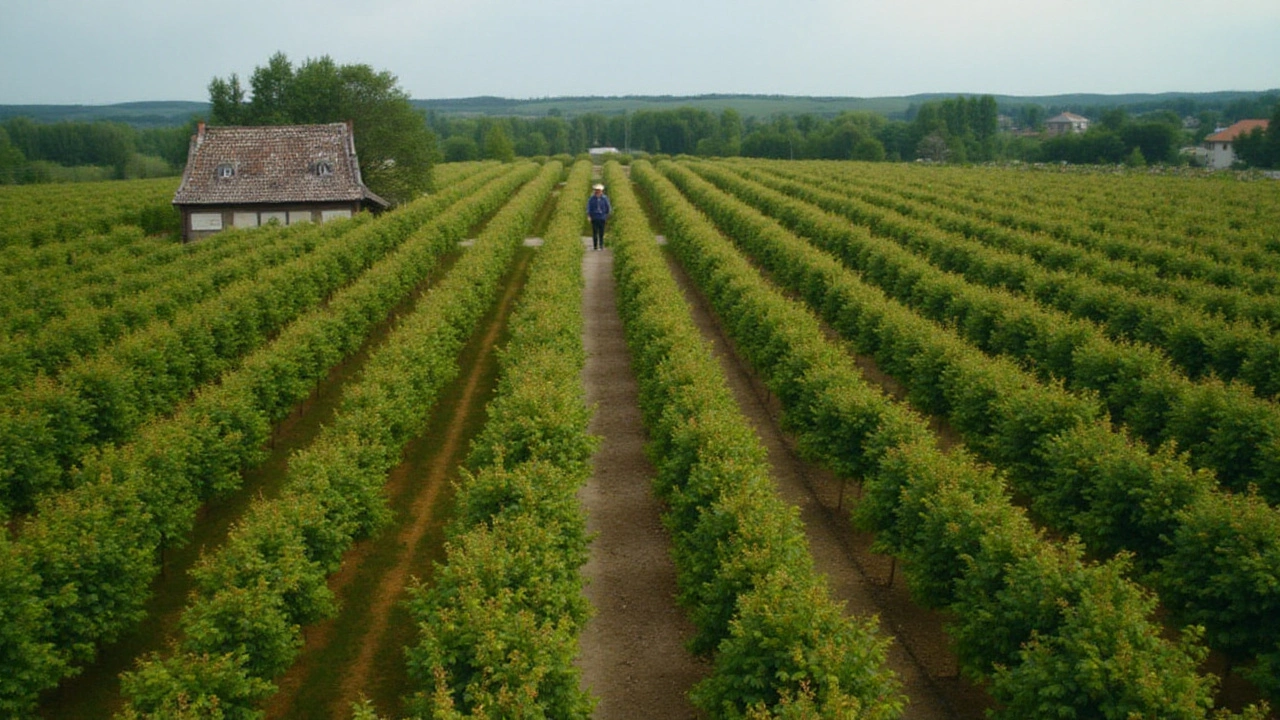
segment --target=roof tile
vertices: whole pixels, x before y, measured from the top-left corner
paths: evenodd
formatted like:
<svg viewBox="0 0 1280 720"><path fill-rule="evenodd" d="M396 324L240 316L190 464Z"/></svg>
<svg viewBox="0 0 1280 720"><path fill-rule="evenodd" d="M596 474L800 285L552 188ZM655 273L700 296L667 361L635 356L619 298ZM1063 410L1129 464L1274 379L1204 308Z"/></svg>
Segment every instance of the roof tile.
<svg viewBox="0 0 1280 720"><path fill-rule="evenodd" d="M1247 134L1258 128L1266 130L1270 122L1265 119L1246 119L1237 122L1221 131L1211 134L1205 138L1205 142L1233 142L1239 135Z"/></svg>
<svg viewBox="0 0 1280 720"><path fill-rule="evenodd" d="M387 204L362 185L351 132L346 122L321 125L247 126L207 127L191 139L187 165L173 201L175 205L200 205L358 201L369 199L383 205ZM328 174L318 170L321 163L327 163ZM219 172L220 167L229 167L230 173Z"/></svg>

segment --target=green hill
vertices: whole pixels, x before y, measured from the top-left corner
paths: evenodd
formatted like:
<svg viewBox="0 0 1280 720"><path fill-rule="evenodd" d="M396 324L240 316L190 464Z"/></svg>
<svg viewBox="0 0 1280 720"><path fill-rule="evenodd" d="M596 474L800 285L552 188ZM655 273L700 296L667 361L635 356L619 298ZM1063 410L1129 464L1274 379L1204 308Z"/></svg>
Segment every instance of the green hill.
<svg viewBox="0 0 1280 720"><path fill-rule="evenodd" d="M486 96L452 99L413 100L415 106L443 114L535 117L558 114L572 116L588 113L615 114L645 110L665 110L691 106L715 112L732 107L745 117L767 117L778 114L794 115L808 113L823 116L833 116L846 111L866 111L879 113L893 118L902 117L911 107L928 101L981 93L929 93L904 96L866 98L809 96L728 94L679 96L551 97L547 98L513 99ZM1270 91L1229 91L1206 93L1106 94L1072 94L1037 96L994 95L1001 108L1038 105L1050 110L1097 108L1124 106L1135 112L1167 107L1181 107L1200 109L1219 109L1234 101L1253 99Z"/></svg>
<svg viewBox="0 0 1280 720"><path fill-rule="evenodd" d="M643 110L667 110L683 107L694 107L714 112L733 107L744 117L766 118L777 114L833 116L846 111L869 111L901 119L914 104L964 95L979 95L983 93L932 93L903 96L866 98L852 97L735 94L600 96L570 96L518 99L483 96L449 99L413 99L414 106L443 114L478 116L511 116L538 117L550 115L575 116L590 113L610 115ZM1036 96L994 95L1001 109L1035 104L1054 112L1069 109L1077 112L1123 106L1134 112L1166 108L1188 113L1204 109L1221 109L1233 102L1278 94L1280 90L1262 91L1228 91L1203 93L1091 94L1071 94ZM195 116L208 116L209 103L180 101L157 101L98 105L0 105L0 121L20 115L42 122L110 120L140 127L180 126Z"/></svg>
<svg viewBox="0 0 1280 720"><path fill-rule="evenodd" d="M139 127L158 127L183 125L195 115L208 116L209 103L182 101L157 101L153 102L134 102L105 105L0 105L0 121L13 117L23 116L47 123L69 121L85 122L100 121L120 122Z"/></svg>

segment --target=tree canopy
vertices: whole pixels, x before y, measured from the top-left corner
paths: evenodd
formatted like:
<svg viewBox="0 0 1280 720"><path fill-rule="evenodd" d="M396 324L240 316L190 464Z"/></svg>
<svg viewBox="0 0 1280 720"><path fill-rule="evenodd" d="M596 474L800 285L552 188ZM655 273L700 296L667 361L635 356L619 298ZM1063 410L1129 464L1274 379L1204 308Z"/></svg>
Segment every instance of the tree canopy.
<svg viewBox="0 0 1280 720"><path fill-rule="evenodd" d="M408 201L429 188L432 164L437 160L436 138L420 112L413 107L406 92L399 88L397 78L388 71L376 71L367 64L337 65L329 56L307 60L296 68L283 52L274 54L264 66L256 67L246 90L236 74L210 81L211 123L225 125L258 125L311 124L352 121L363 181L373 191L395 203Z"/></svg>
<svg viewBox="0 0 1280 720"><path fill-rule="evenodd" d="M1146 115L1139 119L1130 118L1123 108L1114 108L1102 114L1099 123L1082 134L1068 133L1046 140L1041 147L1041 159L1050 162L1117 164L1143 164L1147 162L1173 163L1178 161L1179 146L1186 140L1179 116L1172 113L1157 113Z"/></svg>
<svg viewBox="0 0 1280 720"><path fill-rule="evenodd" d="M1271 113L1268 126L1265 130L1257 128L1236 138L1234 147L1237 157L1243 162L1253 167L1266 168L1280 168L1280 102L1277 102Z"/></svg>

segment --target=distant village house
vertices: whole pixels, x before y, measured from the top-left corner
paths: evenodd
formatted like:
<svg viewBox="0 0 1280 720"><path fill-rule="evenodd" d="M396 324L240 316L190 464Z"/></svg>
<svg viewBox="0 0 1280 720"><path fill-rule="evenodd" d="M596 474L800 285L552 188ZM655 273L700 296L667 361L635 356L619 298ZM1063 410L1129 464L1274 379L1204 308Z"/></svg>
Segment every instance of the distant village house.
<svg viewBox="0 0 1280 720"><path fill-rule="evenodd" d="M1074 133L1082 133L1087 130L1090 122L1088 118L1068 112L1064 112L1045 121L1045 127L1048 135L1053 136Z"/></svg>
<svg viewBox="0 0 1280 720"><path fill-rule="evenodd" d="M1233 144L1238 136L1250 134L1254 129L1261 129L1265 131L1269 125L1269 121L1265 119L1248 119L1239 121L1224 129L1218 131L1205 137L1203 146L1206 152L1206 165L1211 169L1223 169L1230 168L1236 160Z"/></svg>
<svg viewBox="0 0 1280 720"><path fill-rule="evenodd" d="M389 204L363 185L356 155L353 130L349 123L309 125L243 127L207 127L202 121L191 140L186 168L173 202L182 215L184 241L196 240L226 228L253 228L273 221L287 225L349 217L363 209L382 210Z"/></svg>

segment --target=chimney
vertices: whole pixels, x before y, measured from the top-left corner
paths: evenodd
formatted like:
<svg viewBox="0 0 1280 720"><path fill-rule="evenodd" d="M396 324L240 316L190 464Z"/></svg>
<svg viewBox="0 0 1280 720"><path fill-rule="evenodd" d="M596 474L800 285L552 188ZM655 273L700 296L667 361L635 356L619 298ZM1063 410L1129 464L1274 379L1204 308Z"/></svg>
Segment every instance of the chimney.
<svg viewBox="0 0 1280 720"><path fill-rule="evenodd" d="M202 120L197 123L195 143L198 147L203 142L206 129L206 123Z"/></svg>

